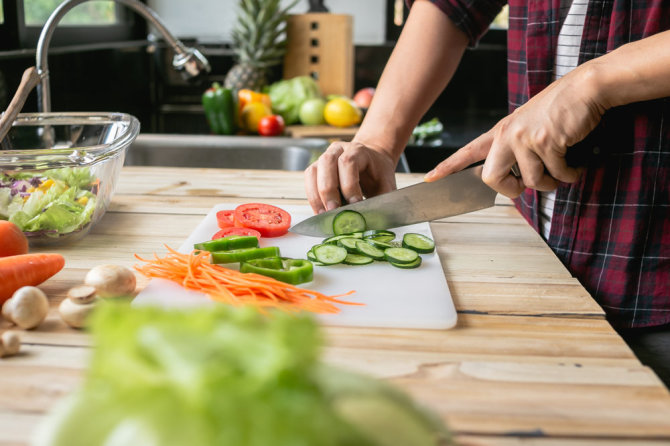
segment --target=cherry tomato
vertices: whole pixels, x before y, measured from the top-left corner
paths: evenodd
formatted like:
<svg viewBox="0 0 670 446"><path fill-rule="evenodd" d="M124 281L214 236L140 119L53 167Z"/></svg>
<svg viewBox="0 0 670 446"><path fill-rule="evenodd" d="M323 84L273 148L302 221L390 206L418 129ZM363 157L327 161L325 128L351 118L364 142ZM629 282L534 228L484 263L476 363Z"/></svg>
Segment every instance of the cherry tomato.
<svg viewBox="0 0 670 446"><path fill-rule="evenodd" d="M262 234L258 231L250 228L230 227L221 229L221 230L214 234L212 240L218 239L227 236L231 235L254 236L260 239Z"/></svg>
<svg viewBox="0 0 670 446"><path fill-rule="evenodd" d="M289 213L275 206L259 203L248 203L238 206L235 210L235 220L247 228L255 229L264 237L277 237L287 233L291 223L291 218Z"/></svg>
<svg viewBox="0 0 670 446"><path fill-rule="evenodd" d="M258 124L258 133L263 136L278 136L283 134L285 126L283 118L279 115L269 115L261 118Z"/></svg>
<svg viewBox="0 0 670 446"><path fill-rule="evenodd" d="M216 217L218 226L222 229L231 227L235 226L234 217L234 210L224 210L216 212Z"/></svg>

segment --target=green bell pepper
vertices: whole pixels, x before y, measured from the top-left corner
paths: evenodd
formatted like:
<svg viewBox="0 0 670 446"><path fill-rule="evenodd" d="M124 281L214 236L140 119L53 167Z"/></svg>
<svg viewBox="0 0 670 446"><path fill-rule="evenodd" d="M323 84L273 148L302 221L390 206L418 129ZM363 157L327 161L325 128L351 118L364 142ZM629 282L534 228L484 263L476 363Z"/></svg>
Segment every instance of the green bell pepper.
<svg viewBox="0 0 670 446"><path fill-rule="evenodd" d="M219 251L224 251L233 249L256 248L259 246L258 238L254 236L245 236L231 235L225 237L195 244L193 249L212 252Z"/></svg>
<svg viewBox="0 0 670 446"><path fill-rule="evenodd" d="M235 102L232 90L223 87L216 82L202 94L202 103L207 121L211 129L214 134L231 135L235 133Z"/></svg>
<svg viewBox="0 0 670 446"><path fill-rule="evenodd" d="M211 252L212 263L218 264L225 263L232 263L248 261L248 260L279 256L280 252L278 247L263 247L261 248L251 248L235 249Z"/></svg>
<svg viewBox="0 0 670 446"><path fill-rule="evenodd" d="M270 257L244 261L240 264L240 271L244 273L254 273L263 275L287 283L294 285L312 281L313 279L313 266L310 261L303 259L295 259L283 257Z"/></svg>

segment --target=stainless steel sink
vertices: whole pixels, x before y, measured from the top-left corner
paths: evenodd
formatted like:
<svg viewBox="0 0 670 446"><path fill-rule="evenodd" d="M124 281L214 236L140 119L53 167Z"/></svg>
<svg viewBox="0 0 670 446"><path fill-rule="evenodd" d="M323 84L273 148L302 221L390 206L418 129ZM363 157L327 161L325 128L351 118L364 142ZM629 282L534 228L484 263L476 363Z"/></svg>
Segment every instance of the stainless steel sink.
<svg viewBox="0 0 670 446"><path fill-rule="evenodd" d="M321 139L297 139L278 137L236 136L160 134L140 134L129 148L126 156L125 165L161 166L174 167L202 167L248 169L272 169L302 171L328 147L328 141Z"/></svg>

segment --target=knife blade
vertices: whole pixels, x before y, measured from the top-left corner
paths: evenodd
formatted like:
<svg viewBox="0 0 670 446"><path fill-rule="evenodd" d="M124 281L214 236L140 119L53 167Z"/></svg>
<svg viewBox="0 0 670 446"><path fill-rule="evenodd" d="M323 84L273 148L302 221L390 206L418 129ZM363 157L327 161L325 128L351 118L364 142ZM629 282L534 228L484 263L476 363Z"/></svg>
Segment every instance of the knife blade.
<svg viewBox="0 0 670 446"><path fill-rule="evenodd" d="M333 235L333 219L340 211L353 210L363 215L368 229L388 229L458 215L493 206L497 193L482 181L476 167L472 167L432 182L423 182L340 207L308 218L292 226L289 230L298 234L321 237Z"/></svg>

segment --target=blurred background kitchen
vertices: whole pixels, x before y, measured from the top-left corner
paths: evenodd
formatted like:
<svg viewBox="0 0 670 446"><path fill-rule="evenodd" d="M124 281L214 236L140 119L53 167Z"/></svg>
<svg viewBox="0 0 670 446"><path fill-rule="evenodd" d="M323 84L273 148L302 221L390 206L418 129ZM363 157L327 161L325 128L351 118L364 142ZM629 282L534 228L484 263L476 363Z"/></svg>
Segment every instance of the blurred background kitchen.
<svg viewBox="0 0 670 446"><path fill-rule="evenodd" d="M185 43L199 48L211 65L212 71L196 83L189 83L171 68L172 52L145 21L128 8L117 3L104 1L91 1L78 6L66 15L55 32L49 50L52 111L118 111L132 114L140 120L143 133L210 134L210 129L205 118L201 100L203 91L214 82L222 82L235 62L231 41L231 32L237 19L237 0L149 0L144 2L157 13L171 32ZM412 172L426 172L450 153L489 128L506 113L506 20L504 11L477 46L468 50L453 80L421 121L437 118L444 124L444 133L429 144L410 144L405 152ZM353 24L351 39L353 58L350 76L354 92L376 84L401 30L408 11L403 0L332 0L324 2L330 13L350 16ZM26 68L35 64L35 51L41 27L61 0L0 0L0 110L6 108ZM301 0L291 10L292 15L307 13L312 2ZM284 74L284 66L280 65L269 71L269 81L280 80ZM24 107L23 112L37 111L37 99L34 91Z"/></svg>

